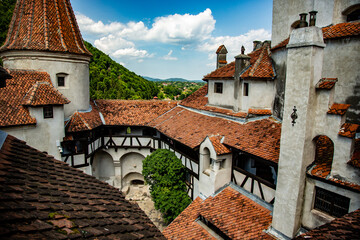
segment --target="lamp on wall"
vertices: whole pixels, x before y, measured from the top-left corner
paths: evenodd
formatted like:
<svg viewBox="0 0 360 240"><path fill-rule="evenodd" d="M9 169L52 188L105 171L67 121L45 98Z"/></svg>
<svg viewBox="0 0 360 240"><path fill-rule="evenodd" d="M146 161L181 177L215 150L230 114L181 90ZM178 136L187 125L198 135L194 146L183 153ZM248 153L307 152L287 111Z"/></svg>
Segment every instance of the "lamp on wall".
<svg viewBox="0 0 360 240"><path fill-rule="evenodd" d="M292 125L293 127L296 122L295 120L299 117L298 116L296 112L297 112L296 106L294 106L293 111L293 113L291 115L292 123Z"/></svg>

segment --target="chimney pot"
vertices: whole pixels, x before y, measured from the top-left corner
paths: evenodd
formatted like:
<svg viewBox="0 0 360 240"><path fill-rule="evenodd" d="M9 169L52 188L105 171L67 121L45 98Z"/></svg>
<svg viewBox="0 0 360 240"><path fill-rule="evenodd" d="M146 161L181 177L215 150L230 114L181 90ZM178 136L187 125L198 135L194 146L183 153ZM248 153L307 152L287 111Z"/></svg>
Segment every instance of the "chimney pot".
<svg viewBox="0 0 360 240"><path fill-rule="evenodd" d="M309 22L309 26L315 26L316 22L316 17L317 11L311 11L310 13L309 11L310 18Z"/></svg>
<svg viewBox="0 0 360 240"><path fill-rule="evenodd" d="M300 26L298 27L302 28L303 27L307 27L308 23L307 25L306 19L307 13L303 13L299 14L300 16Z"/></svg>
<svg viewBox="0 0 360 240"><path fill-rule="evenodd" d="M245 49L243 45L241 48L241 54L245 54Z"/></svg>

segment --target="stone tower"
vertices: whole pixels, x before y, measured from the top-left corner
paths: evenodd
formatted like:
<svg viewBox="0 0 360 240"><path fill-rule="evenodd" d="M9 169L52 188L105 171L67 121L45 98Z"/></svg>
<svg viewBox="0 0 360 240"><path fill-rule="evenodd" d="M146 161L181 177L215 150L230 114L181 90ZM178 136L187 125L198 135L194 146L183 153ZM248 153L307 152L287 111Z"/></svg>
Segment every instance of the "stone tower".
<svg viewBox="0 0 360 240"><path fill-rule="evenodd" d="M71 103L65 106L65 118L69 117L75 110L85 110L89 109L89 63L91 54L86 48L84 44L69 0L36 0L32 1L22 0L18 0L16 4L5 44L0 49L0 56L3 60L5 68L12 69L39 70L49 73L53 84Z"/></svg>

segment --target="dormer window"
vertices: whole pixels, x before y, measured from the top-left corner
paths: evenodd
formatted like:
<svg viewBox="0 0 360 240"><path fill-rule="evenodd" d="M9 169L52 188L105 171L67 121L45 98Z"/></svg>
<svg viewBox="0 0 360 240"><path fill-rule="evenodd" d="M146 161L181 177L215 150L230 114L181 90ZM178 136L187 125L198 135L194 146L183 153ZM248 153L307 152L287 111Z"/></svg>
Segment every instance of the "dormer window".
<svg viewBox="0 0 360 240"><path fill-rule="evenodd" d="M59 73L56 75L57 79L57 87L66 87L66 82L67 74L65 73Z"/></svg>
<svg viewBox="0 0 360 240"><path fill-rule="evenodd" d="M44 106L43 109L43 113L44 119L49 118L53 118L53 107L51 106Z"/></svg>
<svg viewBox="0 0 360 240"><path fill-rule="evenodd" d="M214 92L217 93L222 93L223 91L223 83L216 82L214 85Z"/></svg>

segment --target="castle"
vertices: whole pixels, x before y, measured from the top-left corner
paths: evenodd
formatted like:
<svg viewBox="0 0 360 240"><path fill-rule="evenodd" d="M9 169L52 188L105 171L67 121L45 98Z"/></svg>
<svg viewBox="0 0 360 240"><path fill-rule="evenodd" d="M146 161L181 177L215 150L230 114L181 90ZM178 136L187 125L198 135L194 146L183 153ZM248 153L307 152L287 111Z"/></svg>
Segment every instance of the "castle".
<svg viewBox="0 0 360 240"><path fill-rule="evenodd" d="M208 84L181 102L163 101L89 100L89 71L88 66L91 55L84 45L69 1L49 1L17 1L5 44L0 49L0 56L13 79L6 80L6 87L0 90L1 107L0 118L1 129L33 146L111 185L124 190L133 183L144 182L141 173L143 159L156 149L164 148L173 151L188 169L187 181L189 193L194 201L190 206L192 210L200 207L199 198L209 202L216 194L232 195L236 200L244 197L249 204L255 201L262 206L254 214L266 211L267 221L262 223L258 237L263 236L265 230L272 236L293 238L300 233L317 227L360 208L360 174L359 165L360 143L358 139L360 100L359 89L360 78L359 55L360 26L359 17L360 1L316 0L298 1L274 0L273 13L272 41L255 42L252 53L246 54L244 48L233 62L227 63L225 46L221 45L217 51L217 69L203 77ZM211 218L194 214L195 218L225 238L235 238L238 229L226 231L232 236L227 236ZM165 236L171 238L175 228L180 229L179 225L169 225Z"/></svg>

